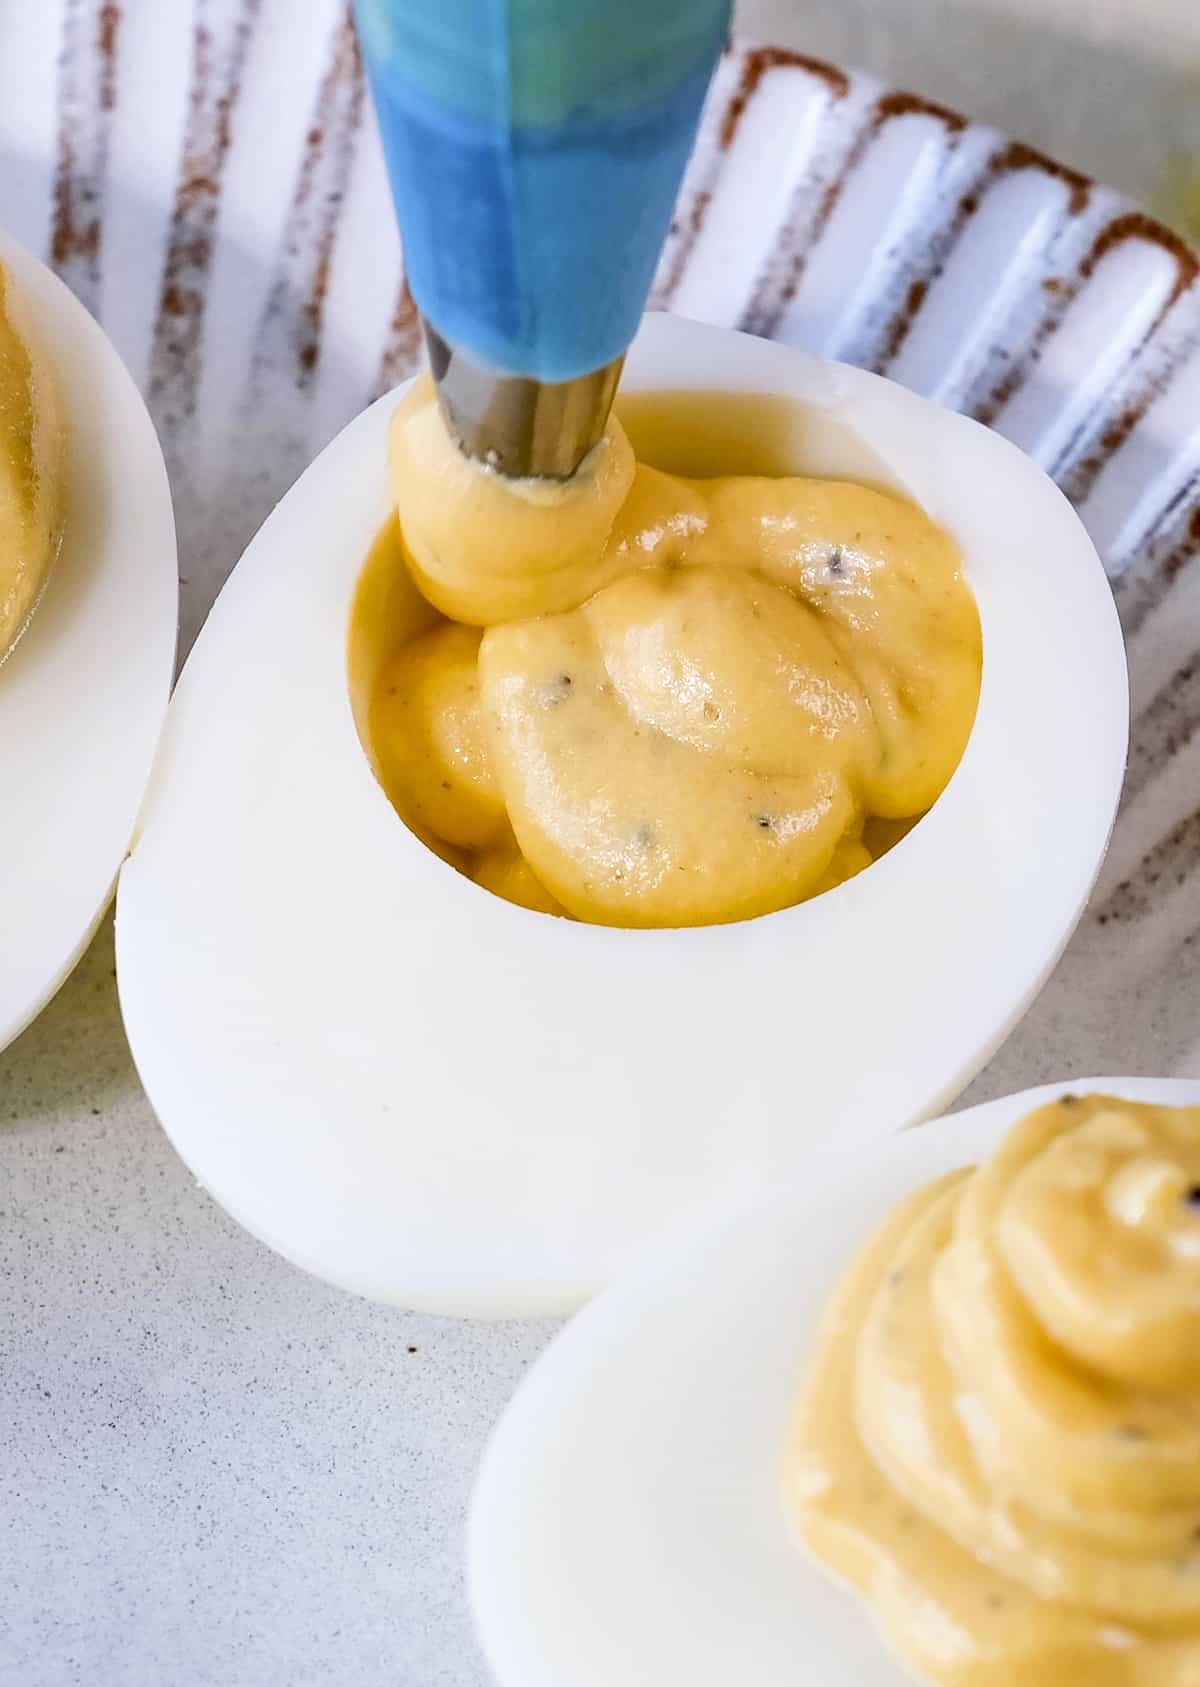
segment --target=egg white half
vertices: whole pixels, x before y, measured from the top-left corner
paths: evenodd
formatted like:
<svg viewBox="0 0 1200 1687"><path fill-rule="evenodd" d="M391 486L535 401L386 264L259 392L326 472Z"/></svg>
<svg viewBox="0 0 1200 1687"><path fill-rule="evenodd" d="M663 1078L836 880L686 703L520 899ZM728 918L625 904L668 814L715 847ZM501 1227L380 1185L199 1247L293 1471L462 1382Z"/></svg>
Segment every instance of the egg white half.
<svg viewBox="0 0 1200 1687"><path fill-rule="evenodd" d="M474 1618L498 1687L797 1687L899 1687L909 1679L884 1650L864 1601L834 1586L796 1541L783 1501L785 1450L821 1311L847 1264L894 1204L928 1180L987 1156L1016 1119L1067 1091L1095 1091L1179 1106L1200 1104L1200 1081L1104 1078L1041 1086L879 1141L815 1155L804 1181L766 1205L750 1207L687 1241L659 1247L577 1315L535 1363L488 1442L473 1497L468 1532L468 1580Z"/></svg>
<svg viewBox="0 0 1200 1687"><path fill-rule="evenodd" d="M877 1141L883 1129L939 1109L990 1054L1046 975L1082 908L1112 825L1127 744L1127 694L1122 643L1108 585L1086 533L1056 487L1008 442L881 379L756 339L659 315L648 317L628 359L625 386L784 393L804 406L809 471L884 473L957 536L981 613L985 664L978 718L961 766L933 812L886 858L831 894L755 922L693 930L628 932L553 920L499 901L433 856L401 823L373 778L352 723L345 648L353 589L371 541L390 509L385 442L395 394L359 417L312 466L264 526L223 592L189 659L172 705L139 842L121 877L117 920L118 974L126 1026L142 1079L163 1125L199 1180L247 1228L304 1268L355 1291L427 1310L496 1315L565 1310L599 1288L632 1248L674 1223L795 1176L825 1137Z"/></svg>
<svg viewBox="0 0 1200 1687"><path fill-rule="evenodd" d="M167 707L175 656L178 596L175 530L165 465L150 418L130 376L97 324L58 279L11 238L0 232L0 251L56 370L66 424L66 508L63 546L33 619L0 672L0 1048L18 1034L56 991L84 950L110 898L119 867L132 835Z"/></svg>

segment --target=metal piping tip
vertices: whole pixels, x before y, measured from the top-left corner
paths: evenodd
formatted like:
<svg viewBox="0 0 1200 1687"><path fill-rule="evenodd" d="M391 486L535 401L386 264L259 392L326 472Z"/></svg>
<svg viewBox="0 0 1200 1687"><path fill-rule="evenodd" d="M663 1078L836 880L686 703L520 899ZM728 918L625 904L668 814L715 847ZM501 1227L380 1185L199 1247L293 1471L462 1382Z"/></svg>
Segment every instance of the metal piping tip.
<svg viewBox="0 0 1200 1687"><path fill-rule="evenodd" d="M544 382L487 368L445 341L428 322L423 322L433 376L446 425L464 452L510 478L569 478L605 432L624 358L578 378L559 383Z"/></svg>

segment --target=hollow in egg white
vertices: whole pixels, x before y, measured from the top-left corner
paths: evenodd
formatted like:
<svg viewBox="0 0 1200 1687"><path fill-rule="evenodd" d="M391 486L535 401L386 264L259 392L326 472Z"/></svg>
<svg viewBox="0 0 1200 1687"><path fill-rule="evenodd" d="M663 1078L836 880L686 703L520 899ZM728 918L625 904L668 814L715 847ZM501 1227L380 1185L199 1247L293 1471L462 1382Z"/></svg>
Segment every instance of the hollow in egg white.
<svg viewBox="0 0 1200 1687"><path fill-rule="evenodd" d="M960 549L982 621L984 672L978 714L963 760L930 815L869 871L804 905L737 925L665 932L584 927L501 903L432 855L394 814L362 751L347 682L346 635L361 564L389 512L386 438L394 397L348 427L269 519L219 600L177 689L139 842L122 876L117 935L122 1006L139 1071L164 1126L201 1181L248 1229L312 1272L369 1295L435 1310L502 1314L566 1308L596 1289L637 1244L726 1200L800 1173L816 1140L924 1115L957 1090L1011 1025L1057 955L1088 894L1115 811L1128 725L1123 653L1110 593L1094 551L1066 501L1037 468L1003 440L878 378L735 334L650 316L627 360L627 387L783 395L794 403L796 470L887 482L947 529ZM397 622L419 611L397 600Z"/></svg>

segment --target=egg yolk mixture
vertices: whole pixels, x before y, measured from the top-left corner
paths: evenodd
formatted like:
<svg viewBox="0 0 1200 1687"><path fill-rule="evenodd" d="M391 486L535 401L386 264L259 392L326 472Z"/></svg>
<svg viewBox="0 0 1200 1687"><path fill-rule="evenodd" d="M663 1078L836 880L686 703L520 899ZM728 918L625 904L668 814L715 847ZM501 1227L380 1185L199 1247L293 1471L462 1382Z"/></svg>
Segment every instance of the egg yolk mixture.
<svg viewBox="0 0 1200 1687"><path fill-rule="evenodd" d="M62 431L52 375L5 268L0 263L0 662L7 655L33 612L59 547L62 519Z"/></svg>
<svg viewBox="0 0 1200 1687"><path fill-rule="evenodd" d="M1026 1117L980 1169L946 1176L902 1203L855 1262L827 1311L799 1421L787 1488L803 1536L834 1571L866 1593L897 1652L924 1680L956 1687L1194 1687L1200 1680L1200 1108L1167 1108L1091 1096L1065 1098Z"/></svg>
<svg viewBox="0 0 1200 1687"><path fill-rule="evenodd" d="M462 455L447 433L428 379L401 401L389 445L403 562L432 611L381 668L369 701L367 734L377 771L395 807L418 835L489 890L532 908L614 926L685 926L749 918L797 903L857 873L937 799L961 757L976 712L982 663L978 615L951 538L910 502L853 482L789 477L682 478L639 463L617 419L569 482L510 481Z"/></svg>

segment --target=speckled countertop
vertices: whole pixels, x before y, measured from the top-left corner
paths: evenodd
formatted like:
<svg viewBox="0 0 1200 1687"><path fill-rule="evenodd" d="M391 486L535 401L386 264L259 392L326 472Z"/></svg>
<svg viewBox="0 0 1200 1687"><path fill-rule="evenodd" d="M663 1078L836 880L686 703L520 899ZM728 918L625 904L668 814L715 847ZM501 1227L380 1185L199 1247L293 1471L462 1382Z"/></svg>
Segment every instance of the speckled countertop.
<svg viewBox="0 0 1200 1687"><path fill-rule="evenodd" d="M460 1533L471 1473L488 1428L548 1333L546 1326L474 1326L401 1314L357 1301L308 1280L245 1236L197 1190L150 1116L124 1044L116 1001L110 923L43 1018L0 1057L0 1527L0 1687L302 1687L311 1683L477 1687L486 1679L469 1631L460 1572ZM1200 144L1200 11L1188 0L891 0L745 0L742 30L867 67L994 122L1187 223ZM1123 1008L1080 989L1090 963L1086 943L1076 943L1030 1019L973 1089L977 1098L1077 1070L1199 1071L1194 1016L1196 957L1184 951L1179 991Z"/></svg>

